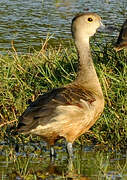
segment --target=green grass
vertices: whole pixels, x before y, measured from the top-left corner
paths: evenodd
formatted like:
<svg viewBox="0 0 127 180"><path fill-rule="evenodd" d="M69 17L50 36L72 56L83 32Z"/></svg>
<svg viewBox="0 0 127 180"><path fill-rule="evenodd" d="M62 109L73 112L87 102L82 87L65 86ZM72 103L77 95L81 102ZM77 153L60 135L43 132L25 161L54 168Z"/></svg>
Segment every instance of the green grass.
<svg viewBox="0 0 127 180"><path fill-rule="evenodd" d="M1 126L0 139L5 141L9 135L11 126L16 126L18 118L28 105L29 100L35 100L37 96L46 92L50 89L61 86L73 81L75 78L78 64L77 59L76 50L70 42L70 47L64 48L61 44L59 47L55 48L45 44L39 52L34 50L32 54L18 55L13 47L14 52L9 52L8 54L0 56L0 128ZM77 142L82 143L89 142L108 145L108 147L115 148L124 148L127 144L127 56L126 52L122 51L118 53L115 52L111 44L104 45L100 44L96 45L96 46L92 44L92 50L93 58L103 91L105 98L105 109L103 114L99 120L95 124L88 133L82 136Z"/></svg>

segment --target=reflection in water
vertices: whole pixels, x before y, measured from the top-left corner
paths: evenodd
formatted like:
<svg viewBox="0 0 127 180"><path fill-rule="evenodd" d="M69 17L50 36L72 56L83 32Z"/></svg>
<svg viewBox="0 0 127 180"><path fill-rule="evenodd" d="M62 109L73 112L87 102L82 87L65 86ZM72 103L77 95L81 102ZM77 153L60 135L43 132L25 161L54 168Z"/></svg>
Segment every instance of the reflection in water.
<svg viewBox="0 0 127 180"><path fill-rule="evenodd" d="M9 174L8 172L7 175L9 178L10 179L26 178L26 179L31 177L31 178L33 177L45 179L58 179L58 177L63 179L74 180L90 180L92 179L84 175L79 172L78 173L78 169L74 168L73 160L68 160L68 162L64 162L63 166L62 164L59 165L52 162L49 162L49 165L47 167L37 168L29 168L30 164L31 158L27 159L24 159L23 163L21 164L20 160L18 158L18 161L15 167L15 171L14 169L13 172ZM23 166L24 163L24 166L23 168L18 166L22 166ZM41 166L41 163L40 164Z"/></svg>
<svg viewBox="0 0 127 180"><path fill-rule="evenodd" d="M59 150L58 156L57 156L55 161L51 163L49 156L49 152L42 152L38 150L34 151L34 153L27 152L26 154L22 153L14 154L16 153L8 149L5 154L1 153L0 158L0 179L7 179L11 180L16 179L49 179L54 179L58 180L62 179L71 180L69 179L76 180L83 180L114 179L118 178L119 179L126 179L127 173L126 168L127 170L127 165L126 152L122 153L110 152L107 153L102 151L97 151L93 149L89 148L86 148L80 151L76 149L75 150L74 158L72 161L68 160L66 154ZM92 149L89 152L88 149ZM87 149L87 152L84 150ZM30 147L29 145L28 150ZM12 156L9 155L12 154Z"/></svg>
<svg viewBox="0 0 127 180"><path fill-rule="evenodd" d="M85 175L79 174L78 175L77 169L74 168L73 160L71 159L69 159L67 163L66 169L67 170L63 172L62 167L60 170L60 167L55 165L51 163L50 165L46 170L46 174L48 174L48 176L52 176L53 174L58 177L59 176L63 177L69 180L90 180L90 178L83 176Z"/></svg>

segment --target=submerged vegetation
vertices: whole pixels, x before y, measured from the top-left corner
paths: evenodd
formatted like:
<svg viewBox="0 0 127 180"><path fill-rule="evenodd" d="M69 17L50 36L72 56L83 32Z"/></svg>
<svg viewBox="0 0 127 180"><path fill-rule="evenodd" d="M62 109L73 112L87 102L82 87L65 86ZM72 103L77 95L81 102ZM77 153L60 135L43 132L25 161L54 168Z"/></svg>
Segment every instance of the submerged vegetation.
<svg viewBox="0 0 127 180"><path fill-rule="evenodd" d="M46 92L50 89L59 87L68 83L75 79L78 64L77 59L76 50L70 42L70 47L66 48L61 45L55 48L50 46L46 41L39 52L35 50L31 53L26 54L22 55L17 53L13 45L13 52L9 52L5 55L0 55L0 125L1 129L0 134L0 140L5 141L12 142L12 137L11 132L16 126L18 118L31 101L35 100L37 96ZM96 44L96 45L91 44L92 50L93 58L97 72L103 91L105 98L105 109L101 117L90 130L89 132L81 136L77 141L78 144L91 143L105 145L109 148L124 148L127 144L127 56L126 52L122 51L118 53L115 52L111 44L103 45ZM13 144L16 144L16 139L13 139Z"/></svg>
<svg viewBox="0 0 127 180"><path fill-rule="evenodd" d="M65 153L59 153L59 157L56 159L55 163L51 163L46 151L44 156L37 154L37 150L35 153L34 151L34 156L30 155L28 157L19 155L14 160L14 157L7 157L7 156L2 159L1 157L1 159L4 163L2 164L6 167L4 171L2 167L0 167L0 175L1 179L7 179L12 180L16 179L31 180L42 180L46 179L67 180L100 180L105 179L103 180L122 179L126 179L127 159L123 158L123 154L110 152L106 153L102 150L95 153L94 151L88 152L89 151L80 153L82 152L75 153L75 157L73 161L68 162L65 158Z"/></svg>

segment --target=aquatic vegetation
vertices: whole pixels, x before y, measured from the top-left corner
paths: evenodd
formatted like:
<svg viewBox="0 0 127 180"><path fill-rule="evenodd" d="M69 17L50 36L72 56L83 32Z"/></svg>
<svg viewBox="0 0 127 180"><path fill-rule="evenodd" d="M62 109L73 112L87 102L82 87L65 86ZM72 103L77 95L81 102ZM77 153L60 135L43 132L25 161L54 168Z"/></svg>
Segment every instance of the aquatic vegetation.
<svg viewBox="0 0 127 180"><path fill-rule="evenodd" d="M63 180L64 179L73 179L98 180L106 179L107 180L120 178L121 179L126 179L126 174L127 164L126 153L124 152L119 153L117 152L105 152L104 150L98 151L95 150L97 149L91 148L91 151L83 149L82 151L76 149L73 161L68 161L68 160L65 153L59 151L58 155L55 162L50 162L50 159L48 153L47 154L46 152L44 156L37 154L37 151L34 151L34 153L30 153L29 155L20 153L15 156L13 153L13 157L10 157L8 153L9 151L3 156L0 155L0 177L4 179L7 177L9 179L23 179L27 180L32 179L50 179L50 178Z"/></svg>

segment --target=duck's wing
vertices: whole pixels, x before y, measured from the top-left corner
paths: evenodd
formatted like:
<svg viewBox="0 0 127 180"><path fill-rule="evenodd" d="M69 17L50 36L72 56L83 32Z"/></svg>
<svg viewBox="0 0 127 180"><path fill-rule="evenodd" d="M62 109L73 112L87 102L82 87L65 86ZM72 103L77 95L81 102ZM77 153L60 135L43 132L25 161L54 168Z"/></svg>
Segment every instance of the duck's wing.
<svg viewBox="0 0 127 180"><path fill-rule="evenodd" d="M118 51L124 48L125 47L127 47L127 19L122 26L118 39L115 46L115 50Z"/></svg>
<svg viewBox="0 0 127 180"><path fill-rule="evenodd" d="M46 126L48 124L53 122L54 121L62 121L62 119L63 117L68 119L69 117L68 113L75 115L75 110L76 108L83 111L85 107L83 106L88 106L90 105L96 100L93 94L80 86L80 87L77 85L73 85L62 88L60 88L52 90L52 91L38 97L37 100L30 104L30 105L19 118L18 131L28 133L33 129L40 125L42 126ZM73 110L74 107L74 112ZM57 114L59 113L60 115ZM84 103L85 101L85 105ZM66 110L66 114L65 112ZM59 115L59 119L58 117Z"/></svg>

